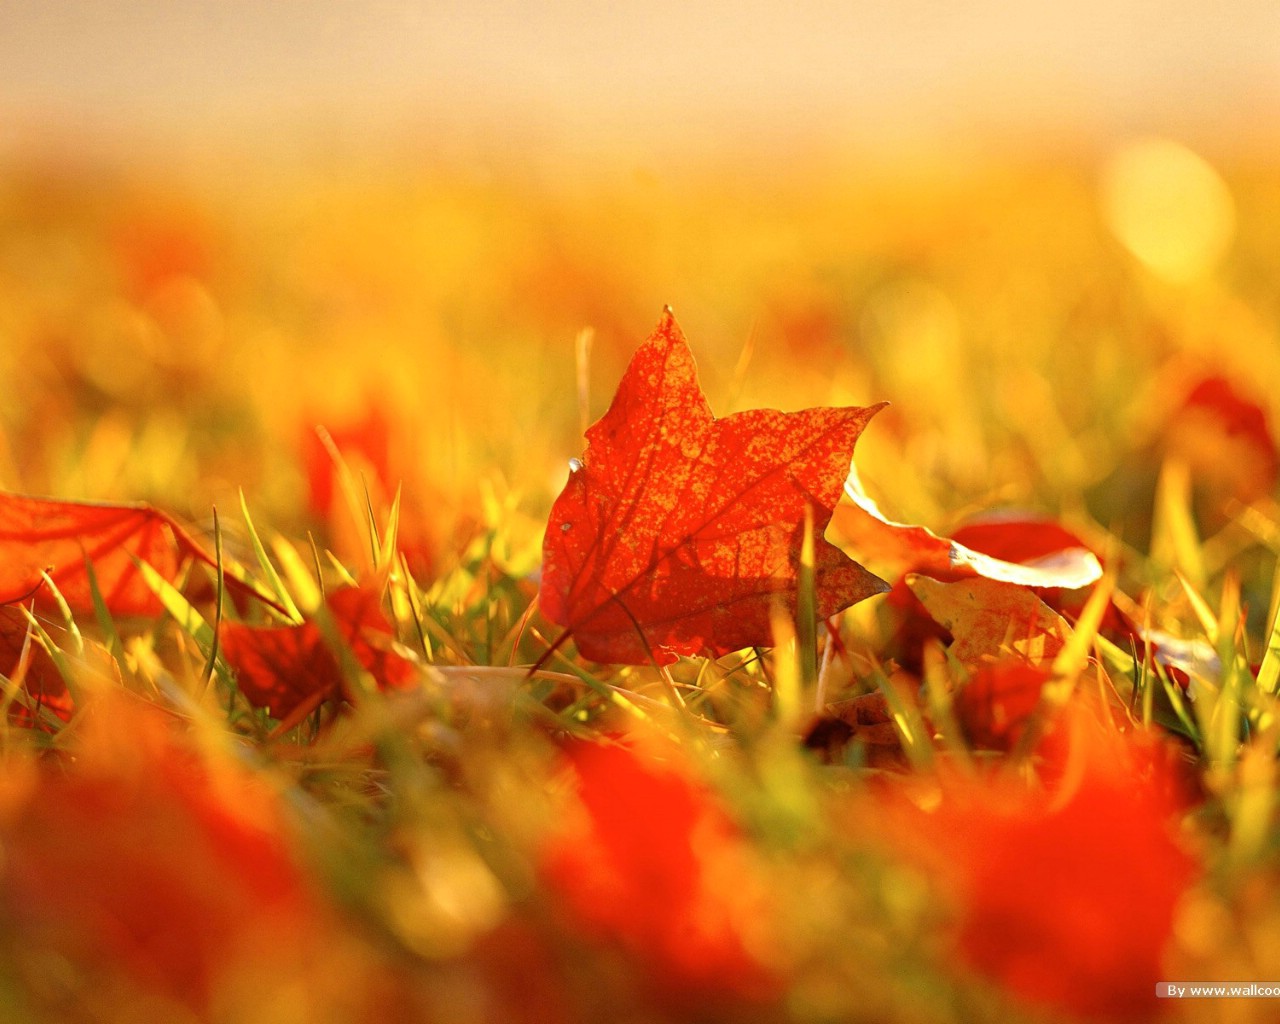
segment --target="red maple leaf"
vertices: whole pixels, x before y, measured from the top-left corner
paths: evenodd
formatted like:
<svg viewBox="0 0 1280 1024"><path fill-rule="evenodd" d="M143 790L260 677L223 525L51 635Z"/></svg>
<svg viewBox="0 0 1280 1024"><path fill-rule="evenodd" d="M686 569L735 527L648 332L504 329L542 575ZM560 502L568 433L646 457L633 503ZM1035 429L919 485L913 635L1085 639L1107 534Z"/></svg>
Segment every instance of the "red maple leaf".
<svg viewBox="0 0 1280 1024"><path fill-rule="evenodd" d="M240 689L253 706L268 708L276 719L286 719L303 704L335 698L346 691L346 680L338 660L318 625L313 620L295 626L255 627L237 623L223 623L220 630L221 653L235 671ZM373 676L381 689L407 686L416 673L413 664L390 648L395 632L380 608L381 592L375 587L343 587L330 594L326 603L341 638L357 662Z"/></svg>
<svg viewBox="0 0 1280 1024"><path fill-rule="evenodd" d="M66 501L0 492L0 606L35 596L38 605L49 607L54 603L41 573L48 573L73 613L93 614L94 607L87 563L91 563L100 593L108 610L115 616L157 616L163 607L136 564L144 561L169 582L174 582L192 559L214 567L216 561L170 516L148 505ZM262 600L255 590L227 575L226 586Z"/></svg>
<svg viewBox="0 0 1280 1024"><path fill-rule="evenodd" d="M716 420L699 385L692 354L669 309L660 324L632 358L607 413L587 431L588 448L553 507L544 540L540 606L549 619L571 631L585 657L616 663L672 662L677 655L719 655L748 646L772 643L771 614L779 603L794 612L806 509L812 509L817 613L825 617L884 590L887 585L822 538L849 470L856 439L880 406L865 408L817 408L791 413L759 408Z"/></svg>

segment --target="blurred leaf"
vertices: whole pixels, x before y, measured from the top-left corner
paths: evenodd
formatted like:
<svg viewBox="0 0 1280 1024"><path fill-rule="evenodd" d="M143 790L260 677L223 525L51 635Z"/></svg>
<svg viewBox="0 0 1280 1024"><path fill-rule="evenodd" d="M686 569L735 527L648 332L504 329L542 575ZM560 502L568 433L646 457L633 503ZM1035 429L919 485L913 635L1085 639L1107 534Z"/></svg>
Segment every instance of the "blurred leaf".
<svg viewBox="0 0 1280 1024"><path fill-rule="evenodd" d="M235 672L240 690L254 706L269 709L274 718L289 719L302 705L314 706L347 692L347 682L338 658L313 618L295 626L257 627L237 623L223 622L220 635L222 655ZM399 688L409 685L416 675L415 665L393 649L394 631L381 609L380 589L369 587L341 587L327 596L326 604L341 638L360 667L371 674L380 688Z"/></svg>
<svg viewBox="0 0 1280 1024"><path fill-rule="evenodd" d="M0 492L0 605L34 597L40 605L56 608L58 601L44 585L43 572L53 580L72 613L93 615L97 608L85 563L91 563L102 603L113 616L156 616L162 612L161 602L139 572L138 562L146 562L165 582L176 583L188 562L197 561L216 569L216 561L190 535L169 516L145 504L120 504L61 501ZM252 587L227 575L226 585L243 596L266 600Z"/></svg>

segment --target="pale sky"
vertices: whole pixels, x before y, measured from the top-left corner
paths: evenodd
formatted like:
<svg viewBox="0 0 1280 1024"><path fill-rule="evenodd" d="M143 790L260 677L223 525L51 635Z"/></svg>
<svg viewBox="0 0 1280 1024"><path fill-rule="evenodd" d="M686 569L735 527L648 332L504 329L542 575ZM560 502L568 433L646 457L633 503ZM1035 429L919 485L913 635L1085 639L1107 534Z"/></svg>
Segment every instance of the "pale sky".
<svg viewBox="0 0 1280 1024"><path fill-rule="evenodd" d="M791 0L598 2L487 0L365 0L0 0L0 135L34 123L104 133L154 132L217 136L314 130L316 125L369 134L408 123L425 132L483 125L572 137L621 137L668 132L733 135L782 130L857 141L976 131L1023 132L1081 126L1106 132L1259 133L1274 137L1280 117L1280 1L1245 0L1219 2L1090 0L1048 4L1022 0Z"/></svg>

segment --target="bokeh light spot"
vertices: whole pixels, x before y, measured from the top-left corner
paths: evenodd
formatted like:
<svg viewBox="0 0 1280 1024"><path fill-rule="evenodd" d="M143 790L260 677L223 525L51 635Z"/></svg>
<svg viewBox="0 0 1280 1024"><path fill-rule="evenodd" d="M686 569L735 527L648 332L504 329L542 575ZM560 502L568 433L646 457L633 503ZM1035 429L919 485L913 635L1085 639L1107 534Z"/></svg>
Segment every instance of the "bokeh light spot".
<svg viewBox="0 0 1280 1024"><path fill-rule="evenodd" d="M1235 226L1235 205L1230 191L1220 174L1203 158L1180 143L1168 139L1149 138L1132 141L1116 152L1103 170L1102 201L1105 221L1121 243L1154 274L1168 282L1183 283L1203 278L1214 270L1232 242Z"/></svg>

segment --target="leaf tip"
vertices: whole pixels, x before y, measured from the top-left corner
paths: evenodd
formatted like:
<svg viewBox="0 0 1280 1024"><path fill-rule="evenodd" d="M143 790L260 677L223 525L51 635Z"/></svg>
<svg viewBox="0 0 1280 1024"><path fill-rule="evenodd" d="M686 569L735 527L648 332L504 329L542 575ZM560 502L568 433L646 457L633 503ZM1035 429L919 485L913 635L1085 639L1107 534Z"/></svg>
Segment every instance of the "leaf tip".
<svg viewBox="0 0 1280 1024"><path fill-rule="evenodd" d="M664 304L661 316L655 332L657 334L666 334L684 340L682 331L677 321L673 307L669 304Z"/></svg>

